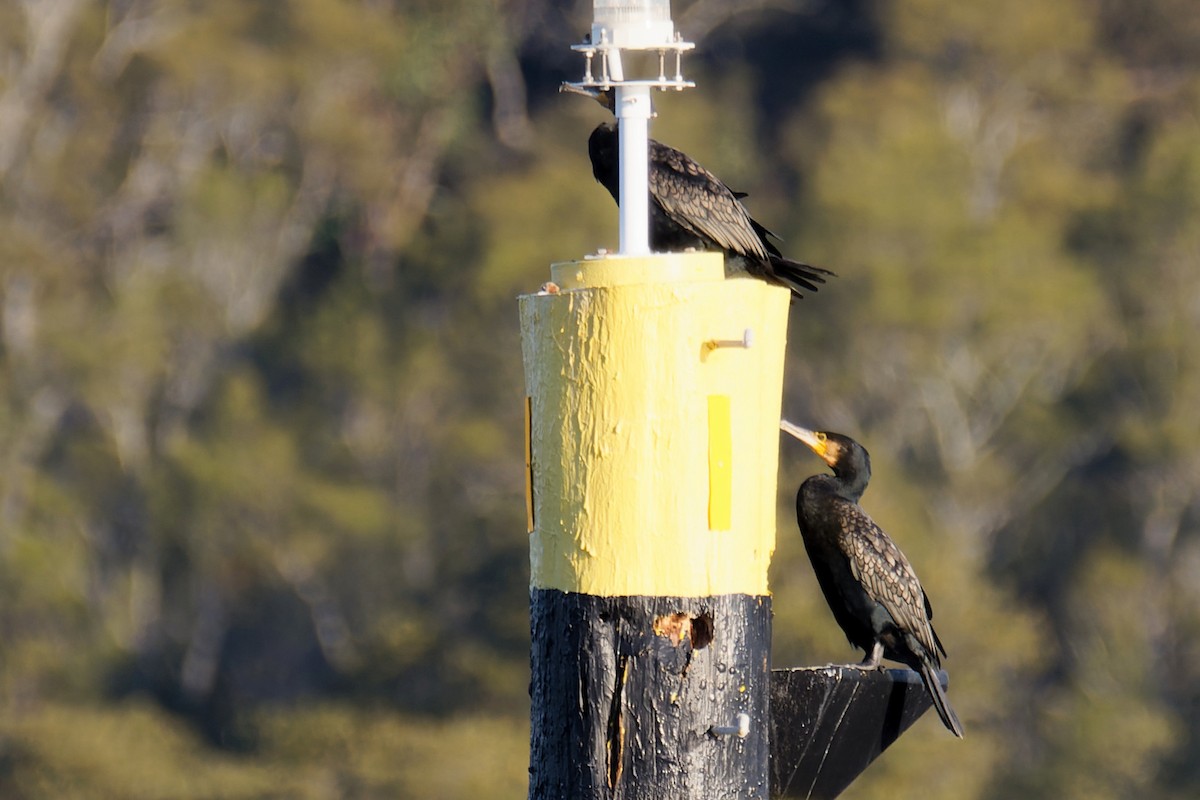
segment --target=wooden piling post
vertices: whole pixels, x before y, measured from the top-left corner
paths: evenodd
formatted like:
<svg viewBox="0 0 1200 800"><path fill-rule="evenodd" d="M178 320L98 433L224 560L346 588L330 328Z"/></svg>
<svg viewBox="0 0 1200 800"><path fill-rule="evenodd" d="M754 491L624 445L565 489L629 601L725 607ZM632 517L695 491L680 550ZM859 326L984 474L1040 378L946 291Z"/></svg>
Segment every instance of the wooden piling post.
<svg viewBox="0 0 1200 800"><path fill-rule="evenodd" d="M725 279L721 254L696 253L586 259L551 267L557 290L519 298L527 395L532 636L530 800L609 798L766 798L768 778L771 608L766 576L775 538L778 431L789 292L754 279Z"/></svg>

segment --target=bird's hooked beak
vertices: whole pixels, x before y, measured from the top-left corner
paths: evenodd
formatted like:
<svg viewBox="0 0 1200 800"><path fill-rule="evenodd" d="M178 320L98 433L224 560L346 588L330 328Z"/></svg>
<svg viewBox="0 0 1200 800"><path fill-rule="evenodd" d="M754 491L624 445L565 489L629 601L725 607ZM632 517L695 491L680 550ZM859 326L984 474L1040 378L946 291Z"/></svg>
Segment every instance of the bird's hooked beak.
<svg viewBox="0 0 1200 800"><path fill-rule="evenodd" d="M828 441L827 435L823 432L812 431L785 420L780 420L780 429L803 442L819 457L829 465L832 466L836 460L836 453Z"/></svg>
<svg viewBox="0 0 1200 800"><path fill-rule="evenodd" d="M559 93L575 93L592 99L609 111L615 113L615 92L611 89L604 90L584 88L564 81L560 86Z"/></svg>

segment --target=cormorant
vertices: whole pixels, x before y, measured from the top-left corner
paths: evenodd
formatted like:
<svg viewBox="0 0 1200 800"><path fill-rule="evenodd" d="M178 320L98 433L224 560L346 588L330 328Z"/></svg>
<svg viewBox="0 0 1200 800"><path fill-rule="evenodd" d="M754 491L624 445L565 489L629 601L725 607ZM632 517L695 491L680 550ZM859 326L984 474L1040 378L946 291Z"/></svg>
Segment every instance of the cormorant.
<svg viewBox="0 0 1200 800"><path fill-rule="evenodd" d="M833 475L821 474L806 478L797 495L797 517L804 544L820 586L834 616L852 645L865 651L862 668L878 669L882 657L903 663L918 672L944 725L961 739L964 731L939 681L940 657L947 654L932 625L932 607L909 561L889 537L858 504L871 476L869 453L860 444L843 434L811 431L783 420L780 428L809 446L833 471Z"/></svg>
<svg viewBox="0 0 1200 800"><path fill-rule="evenodd" d="M790 289L795 297L803 297L802 289L814 293L832 272L785 258L771 239L775 235L752 218L740 201L746 194L732 190L714 175L681 151L649 139L650 245L658 252L674 252L692 249L724 252L727 274L745 272ZM619 139L615 122L598 125L589 137L588 150L595 177L619 204ZM613 94L611 90L595 92L564 84L564 89L589 96L613 111Z"/></svg>

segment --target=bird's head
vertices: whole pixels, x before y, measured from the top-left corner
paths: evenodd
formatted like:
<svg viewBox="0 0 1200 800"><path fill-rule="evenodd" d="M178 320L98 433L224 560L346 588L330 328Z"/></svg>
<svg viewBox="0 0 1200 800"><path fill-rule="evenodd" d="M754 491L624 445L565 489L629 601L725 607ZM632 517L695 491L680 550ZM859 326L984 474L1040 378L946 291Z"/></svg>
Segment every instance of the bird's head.
<svg viewBox="0 0 1200 800"><path fill-rule="evenodd" d="M782 430L806 444L811 450L836 472L848 462L861 460L869 471L869 458L864 448L848 436L836 433L810 430L781 419L780 426Z"/></svg>
<svg viewBox="0 0 1200 800"><path fill-rule="evenodd" d="M579 94L594 100L611 113L615 113L615 92L612 88L600 90L583 87L564 82L560 86L559 92Z"/></svg>
<svg viewBox="0 0 1200 800"><path fill-rule="evenodd" d="M840 446L836 439L831 439L828 433L820 431L816 431L805 428L785 420L781 420L780 428L809 447L813 452L831 467L837 463Z"/></svg>

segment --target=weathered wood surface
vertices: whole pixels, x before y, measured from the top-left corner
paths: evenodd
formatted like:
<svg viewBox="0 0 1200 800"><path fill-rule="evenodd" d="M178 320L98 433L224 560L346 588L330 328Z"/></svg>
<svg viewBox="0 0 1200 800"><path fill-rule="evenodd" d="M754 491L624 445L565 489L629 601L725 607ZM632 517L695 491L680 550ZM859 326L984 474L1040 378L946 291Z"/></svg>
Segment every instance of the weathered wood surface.
<svg viewBox="0 0 1200 800"><path fill-rule="evenodd" d="M605 597L536 589L531 592L532 661L532 724L529 798L533 800L608 800L612 798L652 798L656 800L767 798L769 693L770 598L740 595L693 598L633 596ZM748 736L714 733L714 727L736 726L738 713L750 716Z"/></svg>

